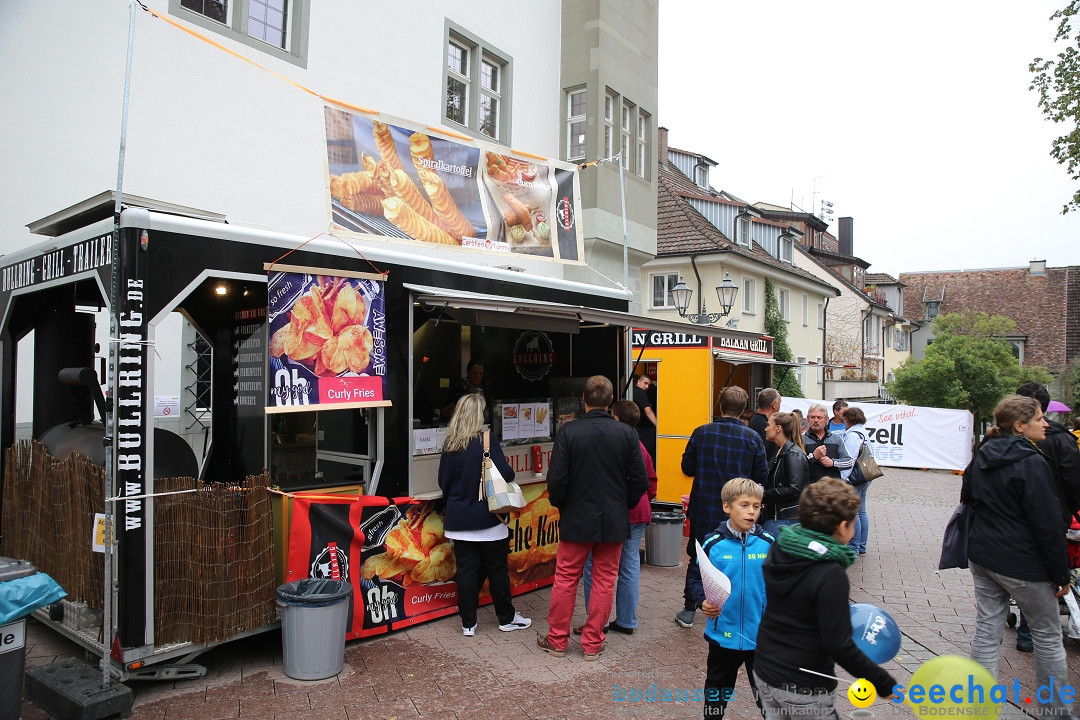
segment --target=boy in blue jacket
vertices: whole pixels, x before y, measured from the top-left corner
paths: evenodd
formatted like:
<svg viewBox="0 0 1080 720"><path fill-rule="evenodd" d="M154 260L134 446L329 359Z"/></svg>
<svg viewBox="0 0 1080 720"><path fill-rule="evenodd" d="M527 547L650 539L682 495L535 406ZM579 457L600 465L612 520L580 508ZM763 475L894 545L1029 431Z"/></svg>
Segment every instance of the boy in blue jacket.
<svg viewBox="0 0 1080 720"><path fill-rule="evenodd" d="M763 491L759 484L747 478L734 478L726 483L721 490L721 500L728 519L707 536L702 546L714 566L731 580L731 594L720 609L706 601L703 585L699 577L691 578L691 588L696 602L708 619L704 634L709 646L705 687L704 718L722 718L727 704L732 697L739 667L745 664L756 703L761 707L753 677L753 663L758 627L765 609L765 587L762 567L774 539L757 524L762 505Z"/></svg>

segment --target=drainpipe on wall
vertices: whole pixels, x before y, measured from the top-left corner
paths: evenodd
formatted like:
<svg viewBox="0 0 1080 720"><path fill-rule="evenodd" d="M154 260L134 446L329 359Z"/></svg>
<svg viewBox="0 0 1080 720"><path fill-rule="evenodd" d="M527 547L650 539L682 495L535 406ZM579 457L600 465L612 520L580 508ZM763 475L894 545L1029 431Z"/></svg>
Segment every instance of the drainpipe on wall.
<svg viewBox="0 0 1080 720"><path fill-rule="evenodd" d="M828 361L826 353L827 337L827 313L830 297L825 296L822 320L822 366L822 389L821 387L822 400L826 400L825 393L826 372L824 367Z"/></svg>
<svg viewBox="0 0 1080 720"><path fill-rule="evenodd" d="M690 260L697 279L699 298L699 314L705 314L705 302L703 292L702 280L696 264L696 255L692 254L690 256Z"/></svg>

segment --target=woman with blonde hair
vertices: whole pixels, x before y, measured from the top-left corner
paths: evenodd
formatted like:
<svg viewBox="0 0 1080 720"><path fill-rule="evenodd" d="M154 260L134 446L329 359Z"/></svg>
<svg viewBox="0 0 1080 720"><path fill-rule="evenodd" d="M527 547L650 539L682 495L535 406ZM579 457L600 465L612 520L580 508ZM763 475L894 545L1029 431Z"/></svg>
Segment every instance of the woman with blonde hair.
<svg viewBox="0 0 1080 720"><path fill-rule="evenodd" d="M784 525L792 525L798 522L799 497L809 478L809 467L799 419L793 413L777 412L769 418L765 431L766 440L778 449L772 460L764 493L765 510L762 522L763 529L774 537L778 537L779 528Z"/></svg>
<svg viewBox="0 0 1080 720"><path fill-rule="evenodd" d="M1069 681L1057 600L1069 591L1069 572L1065 542L1066 524L1060 510L1062 503L1052 469L1036 443L1044 439L1047 423L1037 399L1010 394L995 407L994 423L963 476L961 499L971 512L967 557L973 579L977 610L975 631L970 655L996 677L1010 595L1028 620L1034 646L1036 685L1051 688L1050 708L1041 708L1044 714L1071 717L1071 705L1062 699L1062 686Z"/></svg>
<svg viewBox="0 0 1080 720"><path fill-rule="evenodd" d="M489 511L486 501L479 494L484 452L484 419L486 402L482 393L465 394L458 400L450 420L439 467L438 480L445 501L444 536L453 541L457 572L458 607L464 636L475 636L479 593L485 577L489 580L489 588L501 631L507 632L531 627L531 620L516 612L512 602L508 566L508 530L499 517ZM497 438L489 434L489 452L492 462L504 478L511 481L516 474L507 462Z"/></svg>

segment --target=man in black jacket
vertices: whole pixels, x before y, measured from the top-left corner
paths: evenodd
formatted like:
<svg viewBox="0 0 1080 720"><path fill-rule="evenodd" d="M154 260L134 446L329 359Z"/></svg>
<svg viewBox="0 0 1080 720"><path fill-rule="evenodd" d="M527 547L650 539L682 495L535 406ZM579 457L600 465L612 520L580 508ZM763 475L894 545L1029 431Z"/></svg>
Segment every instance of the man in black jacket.
<svg viewBox="0 0 1080 720"><path fill-rule="evenodd" d="M782 399L778 391L771 387L762 389L756 397L757 410L749 421L748 426L760 436L767 449L768 459L772 458L776 450L768 451L769 442L765 439L765 429L771 416L780 410Z"/></svg>
<svg viewBox="0 0 1080 720"><path fill-rule="evenodd" d="M588 618L580 635L585 660L596 660L604 650L604 628L611 612L623 541L630 536L629 511L649 488L637 433L629 426L615 420L606 410L613 400L613 384L604 376L592 376L586 380L584 392L585 415L559 429L554 442L548 474L549 501L560 511L558 548L548 616L548 633L537 637L538 648L558 657L564 656L568 642L578 584L587 558L592 554L592 583Z"/></svg>
<svg viewBox="0 0 1080 720"><path fill-rule="evenodd" d="M1045 439L1036 443L1051 466L1062 501L1062 513L1067 526L1071 524L1073 514L1080 510L1080 457L1075 436L1064 426L1046 417L1047 425ZM1027 382L1017 388L1016 394L1033 398L1039 402L1045 414L1050 401L1050 396L1046 388L1039 383ZM1026 619L1021 612L1017 633L1016 648L1023 652L1033 652L1034 646Z"/></svg>
<svg viewBox="0 0 1080 720"><path fill-rule="evenodd" d="M1054 473L1064 504L1062 510L1063 516L1070 525L1072 514L1080 511L1080 453L1078 449L1076 437L1063 425L1047 418L1046 439L1036 443L1047 458ZM1039 402L1045 414L1051 399L1047 389L1038 383L1028 382L1017 388L1016 394L1034 398Z"/></svg>

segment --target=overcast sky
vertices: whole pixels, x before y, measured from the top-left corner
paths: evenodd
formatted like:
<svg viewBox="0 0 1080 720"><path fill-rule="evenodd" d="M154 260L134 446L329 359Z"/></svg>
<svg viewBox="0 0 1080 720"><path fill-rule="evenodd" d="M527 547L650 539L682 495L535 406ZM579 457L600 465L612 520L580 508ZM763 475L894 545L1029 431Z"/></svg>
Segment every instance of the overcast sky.
<svg viewBox="0 0 1080 720"><path fill-rule="evenodd" d="M1050 267L1080 264L1080 213L1059 213L1077 185L1049 155L1051 140L1066 130L1042 119L1027 67L1033 57L1056 55L1052 14L1065 1L921 0L900 4L860 0L759 0L663 0L660 5L659 124L668 128L671 147L699 152L720 163L712 171L711 184L748 201L816 209L823 198L834 203L835 217L854 217L854 254L871 263L871 273L1024 266L1032 259L1045 259Z"/></svg>

